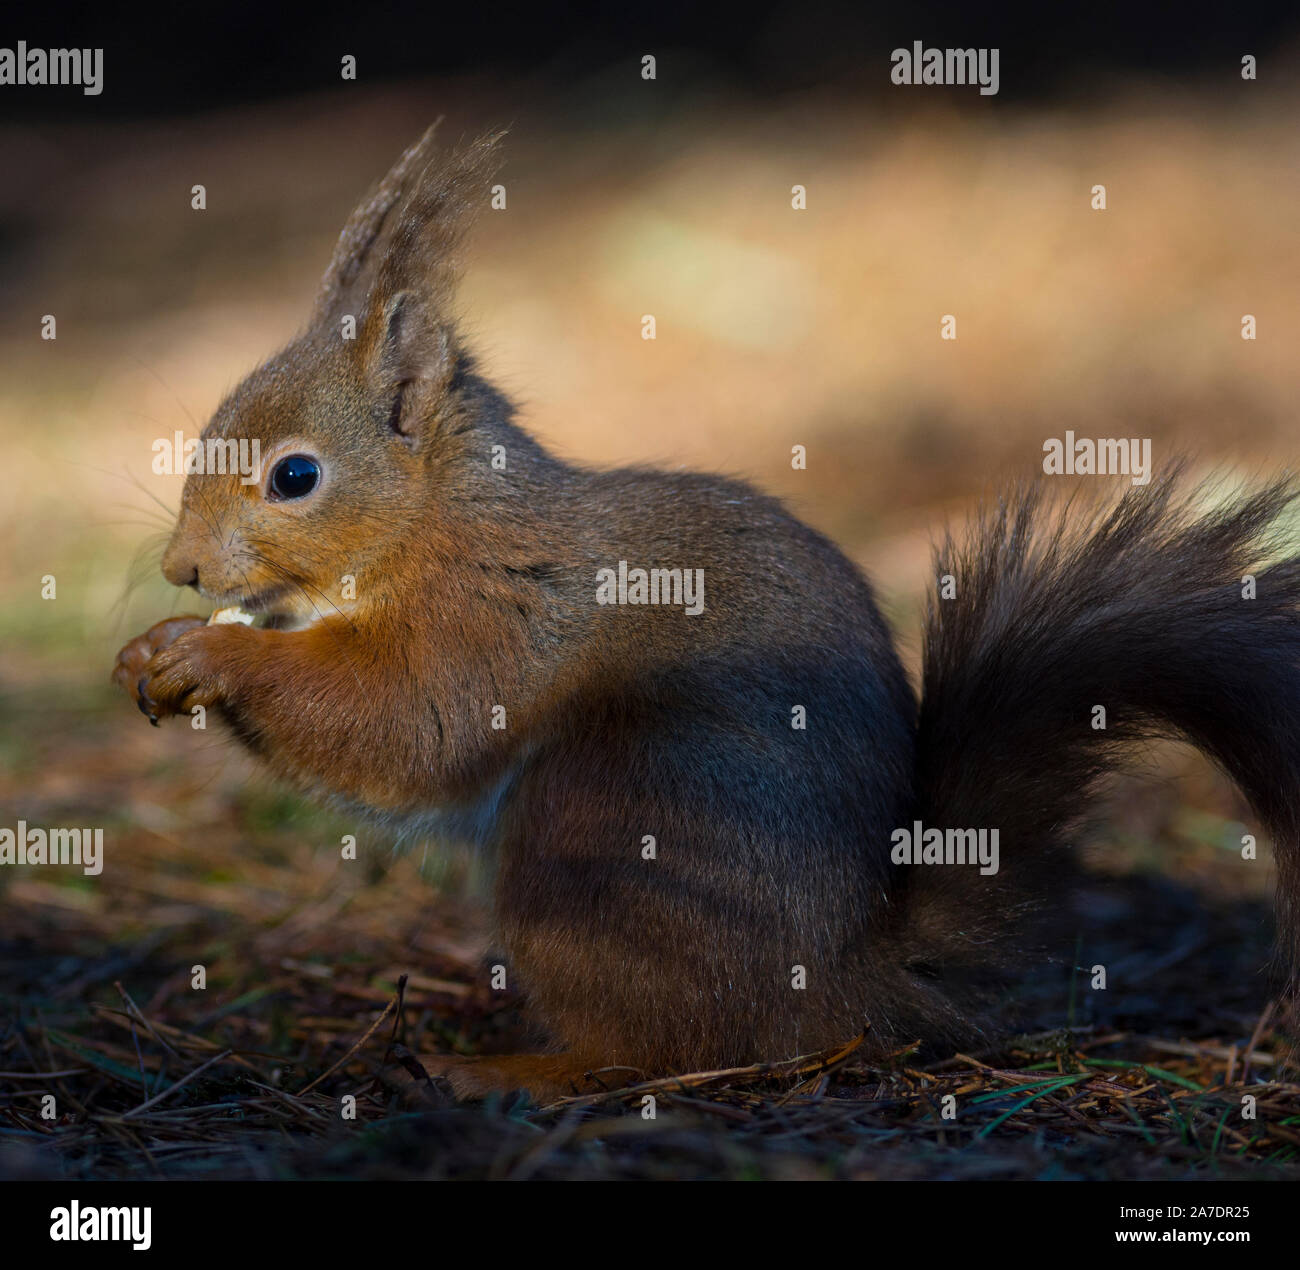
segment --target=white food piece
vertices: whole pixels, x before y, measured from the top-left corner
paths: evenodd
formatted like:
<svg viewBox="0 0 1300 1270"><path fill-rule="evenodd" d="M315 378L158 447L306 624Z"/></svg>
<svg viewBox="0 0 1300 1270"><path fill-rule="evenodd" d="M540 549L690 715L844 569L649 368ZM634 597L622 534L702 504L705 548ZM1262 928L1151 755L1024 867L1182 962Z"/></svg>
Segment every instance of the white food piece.
<svg viewBox="0 0 1300 1270"><path fill-rule="evenodd" d="M247 612L238 606L231 606L223 608L214 611L209 619L208 624L213 625L237 623L252 626L255 621L255 615Z"/></svg>

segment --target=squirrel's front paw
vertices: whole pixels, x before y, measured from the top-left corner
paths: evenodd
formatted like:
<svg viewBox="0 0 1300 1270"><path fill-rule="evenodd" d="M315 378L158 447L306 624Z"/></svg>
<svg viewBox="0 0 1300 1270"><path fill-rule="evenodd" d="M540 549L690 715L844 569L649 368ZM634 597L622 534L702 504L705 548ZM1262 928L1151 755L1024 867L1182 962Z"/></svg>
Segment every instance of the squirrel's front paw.
<svg viewBox="0 0 1300 1270"><path fill-rule="evenodd" d="M161 622L129 643L119 652L113 673L113 680L123 687L154 725L162 718L212 704L220 695L211 656L210 643L229 629L224 627L208 628L202 618L180 617Z"/></svg>

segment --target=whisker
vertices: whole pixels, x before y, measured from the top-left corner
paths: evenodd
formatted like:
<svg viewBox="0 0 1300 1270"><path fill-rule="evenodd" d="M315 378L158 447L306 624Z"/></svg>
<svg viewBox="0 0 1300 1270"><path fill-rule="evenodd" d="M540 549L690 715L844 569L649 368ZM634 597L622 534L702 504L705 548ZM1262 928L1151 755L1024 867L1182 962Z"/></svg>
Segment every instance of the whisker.
<svg viewBox="0 0 1300 1270"><path fill-rule="evenodd" d="M137 356L131 359L154 378L173 398L194 429L199 430L199 425L172 386L154 369Z"/></svg>
<svg viewBox="0 0 1300 1270"><path fill-rule="evenodd" d="M264 553L271 548L260 540L246 537L245 542L258 553L258 559L270 568L282 570L286 579L306 592L308 587L317 593L352 630L356 632L355 624L332 600L325 592L288 571L284 566L270 560ZM289 554L277 545L274 549L283 554Z"/></svg>
<svg viewBox="0 0 1300 1270"><path fill-rule="evenodd" d="M347 665L355 680L359 689L365 692L365 687L348 652L328 623L302 582L279 563L271 560L255 549L244 548L240 554L259 563L285 582L300 591L320 621L322 627L329 636ZM342 612L338 613L355 633L356 627ZM251 586L246 574L243 574L246 588L251 591Z"/></svg>

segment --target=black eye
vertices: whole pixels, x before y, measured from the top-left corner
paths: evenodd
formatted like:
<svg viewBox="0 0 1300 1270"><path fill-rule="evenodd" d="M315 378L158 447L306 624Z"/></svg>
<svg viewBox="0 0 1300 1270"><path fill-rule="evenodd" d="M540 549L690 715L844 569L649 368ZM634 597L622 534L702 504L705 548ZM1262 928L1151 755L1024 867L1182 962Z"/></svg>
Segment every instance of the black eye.
<svg viewBox="0 0 1300 1270"><path fill-rule="evenodd" d="M293 455L280 460L273 469L270 480L270 491L275 498L284 500L299 499L312 492L320 480L320 467L314 459L301 455Z"/></svg>

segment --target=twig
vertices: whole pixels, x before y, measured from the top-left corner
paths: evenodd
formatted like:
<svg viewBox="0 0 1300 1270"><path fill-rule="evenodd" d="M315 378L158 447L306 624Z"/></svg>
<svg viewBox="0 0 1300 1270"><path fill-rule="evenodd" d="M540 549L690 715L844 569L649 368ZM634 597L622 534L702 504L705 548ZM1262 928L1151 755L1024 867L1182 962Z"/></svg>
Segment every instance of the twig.
<svg viewBox="0 0 1300 1270"><path fill-rule="evenodd" d="M297 1096L301 1097L326 1079L342 1066L346 1064L380 1026L397 1004L397 998L392 998L371 1026L355 1044L332 1066L302 1089L297 1092Z"/></svg>
<svg viewBox="0 0 1300 1270"><path fill-rule="evenodd" d="M1247 1054L1243 1070L1242 1079L1243 1084L1249 1082L1251 1063L1251 1057L1275 1007L1276 1001L1271 999L1264 1007L1247 1046Z"/></svg>
<svg viewBox="0 0 1300 1270"><path fill-rule="evenodd" d="M168 1097L177 1090L209 1068L229 1057L234 1052L226 1049L180 1079L167 1089L145 1102L125 1113L120 1119L128 1119L135 1116Z"/></svg>

